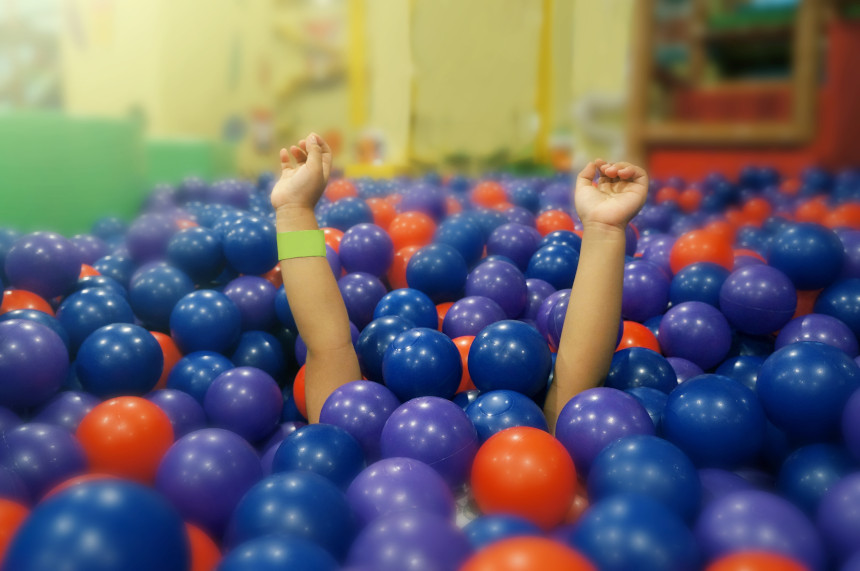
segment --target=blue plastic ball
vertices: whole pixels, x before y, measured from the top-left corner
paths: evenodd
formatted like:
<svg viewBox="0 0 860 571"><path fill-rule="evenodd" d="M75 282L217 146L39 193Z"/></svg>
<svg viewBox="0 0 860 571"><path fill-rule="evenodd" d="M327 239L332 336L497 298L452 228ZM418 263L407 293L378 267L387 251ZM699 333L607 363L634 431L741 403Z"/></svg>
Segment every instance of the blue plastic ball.
<svg viewBox="0 0 860 571"><path fill-rule="evenodd" d="M382 365L385 352L389 345L401 334L413 328L414 324L409 320L396 316L376 318L363 329L356 343L356 352L363 375L370 380L378 382L383 382L383 372Z"/></svg>
<svg viewBox="0 0 860 571"><path fill-rule="evenodd" d="M847 325L858 339L860 339L860 279L856 278L838 280L823 290L816 299L814 306L814 313L828 315L838 319Z"/></svg>
<svg viewBox="0 0 860 571"><path fill-rule="evenodd" d="M621 390L625 390L637 387L648 387L657 389L667 394L671 392L678 384L676 373L666 358L650 349L639 347L630 347L614 353L606 379L605 386Z"/></svg>
<svg viewBox="0 0 860 571"><path fill-rule="evenodd" d="M819 503L826 492L841 479L856 471L859 464L842 445L819 443L798 448L785 459L778 473L776 487L781 494L811 516L816 514Z"/></svg>
<svg viewBox="0 0 860 571"><path fill-rule="evenodd" d="M521 393L508 390L494 390L479 394L464 410L477 431L480 443L485 442L490 436L508 428L520 426L528 426L548 431L546 419L542 411L535 402Z"/></svg>
<svg viewBox="0 0 860 571"><path fill-rule="evenodd" d="M232 348L239 338L241 325L241 314L235 304L222 293L212 290L197 290L181 298L171 312L169 323L171 336L182 352L186 354L197 351L208 351L225 352Z"/></svg>
<svg viewBox="0 0 860 571"><path fill-rule="evenodd" d="M784 273L792 282L797 289L804 290L820 289L828 286L838 278L842 269L844 248L838 237L832 230L814 223L798 223L789 226L779 232L775 236L768 255L768 263Z"/></svg>
<svg viewBox="0 0 860 571"><path fill-rule="evenodd" d="M354 226L364 223L373 223L373 214L369 206L361 199L354 197L345 197L331 204L330 208L326 211L325 225L345 232Z"/></svg>
<svg viewBox="0 0 860 571"><path fill-rule="evenodd" d="M436 303L456 300L461 297L466 280L468 270L466 262L460 252L450 245L438 243L426 246L415 252L408 262L406 270L406 279L410 288L418 289L426 294Z"/></svg>
<svg viewBox="0 0 860 571"><path fill-rule="evenodd" d="M203 227L193 227L184 229L175 234L168 244L166 254L167 262L186 273L193 282L199 285L207 284L216 278L223 270L226 263L221 238L217 232Z"/></svg>
<svg viewBox="0 0 860 571"><path fill-rule="evenodd" d="M669 291L669 298L672 304L676 305L689 301L697 301L709 304L715 307L719 307L720 289L730 274L729 270L713 262L698 262L682 268L671 280Z"/></svg>
<svg viewBox="0 0 860 571"><path fill-rule="evenodd" d="M516 223L509 223L497 227L490 235L487 241L487 254L492 255L502 255L511 259L519 270L525 271L532 256L536 251L542 238L535 228Z"/></svg>
<svg viewBox="0 0 860 571"><path fill-rule="evenodd" d="M398 316L411 322L417 327L437 329L438 325L438 316L436 307L431 299L425 294L417 289L407 288L401 288L387 293L379 302L374 311L373 320L387 316Z"/></svg>
<svg viewBox="0 0 860 571"><path fill-rule="evenodd" d="M353 226L344 232L338 251L340 261L347 272L365 272L380 277L385 275L391 265L394 255L394 248L390 236L380 227L374 224L362 223Z"/></svg>
<svg viewBox="0 0 860 571"><path fill-rule="evenodd" d="M462 363L458 349L450 338L437 330L428 328L413 328L398 335L385 350L382 361L383 378L387 387L403 402L421 396L436 396L447 399L451 398L456 392L462 376Z"/></svg>
<svg viewBox="0 0 860 571"><path fill-rule="evenodd" d="M481 257L485 243L484 235L479 226L464 215L456 215L443 220L437 227L434 237L434 242L448 245L456 249L462 256L469 267L473 266Z"/></svg>
<svg viewBox="0 0 860 571"><path fill-rule="evenodd" d="M82 261L76 247L68 240L59 234L48 232L37 232L23 236L16 240L5 256L5 275L13 288L27 290L48 299L64 294L71 289L78 279Z"/></svg>
<svg viewBox="0 0 860 571"><path fill-rule="evenodd" d="M627 389L624 392L634 397L646 410L654 425L657 434L661 434L662 416L668 396L665 392L649 387L640 386Z"/></svg>
<svg viewBox="0 0 860 571"><path fill-rule="evenodd" d="M541 279L549 283L558 290L569 288L572 286L579 260L579 252L573 248L560 244L553 244L542 247L535 252L530 259L525 274L526 278L536 278Z"/></svg>
<svg viewBox="0 0 860 571"><path fill-rule="evenodd" d="M109 398L122 395L144 395L153 389L161 376L164 359L160 346L154 336L144 328L129 324L115 324L99 328L85 339L78 352L76 363L77 376L86 391L102 398Z"/></svg>
<svg viewBox="0 0 860 571"><path fill-rule="evenodd" d="M744 333L755 335L768 334L781 328L791 320L797 306L797 295L794 286L787 276L779 270L770 266L761 264L744 267L735 271L727 278L720 289L719 300L719 308L733 327Z"/></svg>
<svg viewBox="0 0 860 571"><path fill-rule="evenodd" d="M365 468L365 458L361 445L345 430L337 426L326 424L312 424L300 428L286 437L275 452L272 465L272 473L287 472L295 470L310 471L325 477L344 491L356 476Z"/></svg>
<svg viewBox="0 0 860 571"><path fill-rule="evenodd" d="M194 285L190 278L178 269L168 266L156 266L142 272L132 279L129 289L129 302L135 314L147 327L160 331L169 331L170 313L178 301L194 290Z"/></svg>
<svg viewBox="0 0 860 571"><path fill-rule="evenodd" d="M478 550L498 541L514 537L529 536L542 537L541 529L533 523L521 517L510 515L490 515L476 518L464 526L463 530L473 549Z"/></svg>
<svg viewBox="0 0 860 571"><path fill-rule="evenodd" d="M727 359L716 369L715 374L722 375L734 379L742 384L751 390L756 391L756 384L759 370L765 359L763 357L752 355L744 355Z"/></svg>
<svg viewBox="0 0 860 571"><path fill-rule="evenodd" d="M475 386L483 392L501 389L513 390L531 397L535 395L545 387L552 367L551 351L545 341L535 329L525 323L508 320L494 323L484 328L476 337L471 346L468 357L468 369Z"/></svg>
<svg viewBox="0 0 860 571"><path fill-rule="evenodd" d="M56 313L57 319L67 332L69 337L69 342L72 352L76 352L85 338L97 329L101 327L116 323L132 323L134 319L132 308L123 296L107 289L101 288L89 288L68 296L61 304Z"/></svg>
<svg viewBox="0 0 860 571"><path fill-rule="evenodd" d="M247 331L242 333L236 346L230 356L230 360L237 366L253 367L264 371L271 376L277 379L285 372L287 364L282 345L276 337L264 331Z"/></svg>
<svg viewBox="0 0 860 571"><path fill-rule="evenodd" d="M278 262L275 227L267 220L253 216L246 216L231 224L223 237L223 249L226 260L233 269L241 274L252 275L260 275L272 269Z"/></svg>
<svg viewBox="0 0 860 571"><path fill-rule="evenodd" d="M193 396L198 403L203 404L206 392L214 379L222 373L234 367L233 363L226 357L217 352L205 351L198 351L187 354L178 361L171 370L167 382L167 388L179 390Z"/></svg>
<svg viewBox="0 0 860 571"><path fill-rule="evenodd" d="M275 534L249 540L237 546L223 556L217 567L218 571L280 571L287 569L294 571L337 571L339 567L336 560L326 551L310 541L289 535Z"/></svg>

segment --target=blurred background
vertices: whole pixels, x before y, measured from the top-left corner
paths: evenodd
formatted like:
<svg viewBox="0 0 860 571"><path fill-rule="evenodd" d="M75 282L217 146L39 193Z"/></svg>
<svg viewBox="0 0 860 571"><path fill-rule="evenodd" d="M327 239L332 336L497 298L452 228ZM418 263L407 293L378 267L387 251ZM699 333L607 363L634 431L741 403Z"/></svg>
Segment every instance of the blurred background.
<svg viewBox="0 0 860 571"><path fill-rule="evenodd" d="M852 58L860 49L860 1L845 0L261 0L0 0L0 222L24 230L47 227L66 232L78 231L106 212L130 216L155 183L175 184L190 174L209 180L233 176L253 177L274 167L278 149L314 130L331 142L345 176L389 177L426 172L475 174L502 170L540 174L573 169L596 156L642 162L654 175L699 178L715 168L732 177L748 164L771 165L790 177L811 164L833 169L860 165L860 147L853 140L860 123L860 81Z"/></svg>

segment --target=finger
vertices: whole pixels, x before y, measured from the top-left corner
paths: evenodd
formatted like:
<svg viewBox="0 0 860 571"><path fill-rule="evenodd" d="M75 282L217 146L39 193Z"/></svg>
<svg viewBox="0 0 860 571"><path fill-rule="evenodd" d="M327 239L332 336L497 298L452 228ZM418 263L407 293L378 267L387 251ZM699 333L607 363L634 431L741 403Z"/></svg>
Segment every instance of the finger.
<svg viewBox="0 0 860 571"><path fill-rule="evenodd" d="M303 150L297 146L293 146L290 148L290 152L297 162L301 163L306 161L307 157L307 153Z"/></svg>
<svg viewBox="0 0 860 571"><path fill-rule="evenodd" d="M279 157L281 165L282 170L288 167L290 163L289 153L286 148L281 148L279 153Z"/></svg>
<svg viewBox="0 0 860 571"><path fill-rule="evenodd" d="M618 167L618 176L625 179L636 179L647 176L647 174L643 168L628 162L620 162L615 165Z"/></svg>
<svg viewBox="0 0 860 571"><path fill-rule="evenodd" d="M576 189L586 185L591 186L593 182L594 178L597 173L597 167L595 162L590 162L577 174Z"/></svg>
<svg viewBox="0 0 860 571"><path fill-rule="evenodd" d="M315 133L312 133L316 139L321 148L323 153L332 153L331 149L329 145L322 137Z"/></svg>
<svg viewBox="0 0 860 571"><path fill-rule="evenodd" d="M322 172L323 168L322 148L319 143L319 139L315 134L311 133L306 139L307 159L306 164L315 171Z"/></svg>

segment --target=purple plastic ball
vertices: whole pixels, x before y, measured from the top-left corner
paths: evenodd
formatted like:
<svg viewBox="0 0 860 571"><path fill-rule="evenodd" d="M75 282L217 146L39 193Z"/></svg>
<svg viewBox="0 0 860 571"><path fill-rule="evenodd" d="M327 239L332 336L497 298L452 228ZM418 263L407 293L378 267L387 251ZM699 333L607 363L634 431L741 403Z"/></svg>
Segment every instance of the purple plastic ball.
<svg viewBox="0 0 860 571"><path fill-rule="evenodd" d="M704 508L713 501L726 495L735 492L755 489L755 487L751 482L737 474L729 471L717 468L702 468L698 470L699 478L702 488L702 504Z"/></svg>
<svg viewBox="0 0 860 571"><path fill-rule="evenodd" d="M438 570L458 570L471 553L471 548L464 533L448 520L432 513L409 511L390 514L371 523L358 535L350 549L348 560L349 565L365 566L376 571L401 571L405 569Z"/></svg>
<svg viewBox="0 0 860 571"><path fill-rule="evenodd" d="M344 233L339 246L339 258L347 272L364 272L380 277L385 275L391 265L394 255L393 243L389 235L380 227L374 224L364 223L353 226Z"/></svg>
<svg viewBox="0 0 860 571"><path fill-rule="evenodd" d="M193 432L177 440L167 452L160 463L156 478L155 487L170 500L187 522L200 526L216 537L220 536L240 498L263 476L259 457L251 445L235 433L223 429L211 428Z"/></svg>
<svg viewBox="0 0 860 571"><path fill-rule="evenodd" d="M69 369L69 358L67 350L60 336L48 327L32 321L14 319L0 323L0 401L0 405L15 408L34 406L44 403L58 390L66 379Z"/></svg>
<svg viewBox="0 0 860 571"><path fill-rule="evenodd" d="M125 241L130 257L139 265L150 261L162 259L166 256L167 247L170 240L178 229L175 223L169 217L159 214L144 214L138 218L131 224L125 237Z"/></svg>
<svg viewBox="0 0 860 571"><path fill-rule="evenodd" d="M785 555L798 560L814 571L824 571L826 562L826 555L820 538L814 526L799 509L786 500L766 492L755 490L748 490L731 493L713 500L701 513L694 531L700 547L706 559L713 560L730 553L748 550L763 550Z"/></svg>
<svg viewBox="0 0 860 571"><path fill-rule="evenodd" d="M202 407L193 396L182 391L171 389L162 389L151 392L145 398L154 403L163 410L170 420L173 429L175 440L189 433L206 427L207 421L205 413Z"/></svg>
<svg viewBox="0 0 860 571"><path fill-rule="evenodd" d="M447 312L443 322L442 331L452 339L463 336L474 336L487 326L498 321L504 320L506 316L504 309L495 301L487 297L481 296L468 296L454 302Z"/></svg>
<svg viewBox="0 0 860 571"><path fill-rule="evenodd" d="M70 241L77 249L81 263L91 265L97 260L108 254L109 252L107 245L102 239L88 234L79 234L72 237Z"/></svg>
<svg viewBox="0 0 860 571"><path fill-rule="evenodd" d="M682 303L669 309L660 322L658 339L666 357L679 357L684 358L707 370L721 362L730 351L732 339L731 330L726 319L719 310L703 302L692 301Z"/></svg>
<svg viewBox="0 0 860 571"><path fill-rule="evenodd" d="M607 445L623 436L636 434L655 435L655 427L647 411L636 398L620 390L604 387L598 387L583 391L572 398L560 412L556 426L556 437L565 447L572 457L578 472L587 475L595 458Z"/></svg>
<svg viewBox="0 0 860 571"><path fill-rule="evenodd" d="M275 380L262 370L252 367L237 367L220 374L211 384L205 395L203 406L207 416L212 425L230 430L241 436L250 442L255 442L269 435L279 422L283 406L281 392Z"/></svg>
<svg viewBox="0 0 860 571"><path fill-rule="evenodd" d="M536 278L531 278L526 280L527 290L527 297L526 306L520 318L525 319L536 320L539 308L544 300L556 291L554 287L546 281Z"/></svg>
<svg viewBox="0 0 860 571"><path fill-rule="evenodd" d="M792 343L811 341L819 342L831 345L845 352L851 358L857 357L860 352L857 339L849 327L837 318L827 315L814 313L798 317L790 321L780 330L775 343L775 351Z"/></svg>
<svg viewBox="0 0 860 571"><path fill-rule="evenodd" d="M360 329L362 329L373 320L373 313L380 300L388 293L383 283L374 275L363 272L352 272L338 280L338 286L344 301L350 321Z"/></svg>
<svg viewBox="0 0 860 571"><path fill-rule="evenodd" d="M669 261L671 251L676 239L675 237L667 234L660 234L655 237L650 239L648 246L643 250L642 259L652 262L662 269L668 277L673 275Z"/></svg>
<svg viewBox="0 0 860 571"><path fill-rule="evenodd" d="M384 458L405 457L420 460L435 469L453 489L465 481L478 448L478 436L475 428L462 408L450 401L436 397L422 397L408 401L396 409L385 423L380 436L380 449Z"/></svg>
<svg viewBox="0 0 860 571"><path fill-rule="evenodd" d="M667 360L674 370L675 370L679 384L692 378L699 375L704 374L704 370L693 362L679 357L668 357Z"/></svg>
<svg viewBox="0 0 860 571"><path fill-rule="evenodd" d="M755 335L767 334L779 329L789 322L794 314L797 306L797 293L791 281L781 270L763 264L747 266L733 272L722 285L719 297L720 309L732 326L744 333Z"/></svg>
<svg viewBox="0 0 860 571"><path fill-rule="evenodd" d="M500 305L508 318L517 318L526 307L527 291L526 279L520 270L515 266L506 262L498 261L490 261L479 265L468 274L465 287L466 296L482 296L491 299Z"/></svg>
<svg viewBox="0 0 860 571"><path fill-rule="evenodd" d="M423 462L410 458L400 457L383 459L367 467L351 483L346 493L347 499L360 524L364 525L380 517L391 513L412 510L432 513L449 520L453 518L455 506L452 494L444 479L434 470Z"/></svg>
<svg viewBox="0 0 860 571"><path fill-rule="evenodd" d="M6 433L0 446L0 465L10 468L20 477L26 488L31 499L37 500L56 485L71 477L84 473L87 467L87 461L83 448L72 433L63 427L39 423L30 423L18 427Z"/></svg>
<svg viewBox="0 0 860 571"><path fill-rule="evenodd" d="M13 288L27 290L47 299L67 293L77 281L81 267L81 258L77 248L74 244L59 234L48 232L37 232L20 237L15 241L5 257L5 275Z"/></svg>
<svg viewBox="0 0 860 571"><path fill-rule="evenodd" d="M65 391L56 395L46 403L33 415L31 422L35 422L60 426L74 434L80 422L95 406L101 402L98 398L88 393L73 391Z"/></svg>
<svg viewBox="0 0 860 571"><path fill-rule="evenodd" d="M354 381L336 388L327 399L321 410L320 422L337 426L344 429L358 441L364 452L368 462L373 462L381 457L380 438L384 425L393 412L401 405L395 394L382 384L369 381Z"/></svg>
<svg viewBox="0 0 860 571"><path fill-rule="evenodd" d="M839 561L846 561L860 552L860 501L860 472L855 472L834 483L832 487L824 493L819 504L816 519L817 526L825 543L836 556Z"/></svg>
<svg viewBox="0 0 860 571"><path fill-rule="evenodd" d="M856 389L852 394L847 401L842 415L841 424L842 434L847 448L858 461L860 461L860 389Z"/></svg>
<svg viewBox="0 0 860 571"><path fill-rule="evenodd" d="M529 260L537 249L542 237L535 228L516 223L510 223L499 226L492 232L487 241L487 255L502 255L512 260L521 272L526 270Z"/></svg>
<svg viewBox="0 0 860 571"><path fill-rule="evenodd" d="M642 323L652 317L664 313L669 301L670 280L664 271L654 263L641 259L635 259L625 264L622 299L622 315L624 319Z"/></svg>
<svg viewBox="0 0 860 571"><path fill-rule="evenodd" d="M275 286L265 279L257 276L241 276L228 283L223 292L236 306L239 310L242 330L268 330L275 322L276 317L274 309L275 297L277 293Z"/></svg>

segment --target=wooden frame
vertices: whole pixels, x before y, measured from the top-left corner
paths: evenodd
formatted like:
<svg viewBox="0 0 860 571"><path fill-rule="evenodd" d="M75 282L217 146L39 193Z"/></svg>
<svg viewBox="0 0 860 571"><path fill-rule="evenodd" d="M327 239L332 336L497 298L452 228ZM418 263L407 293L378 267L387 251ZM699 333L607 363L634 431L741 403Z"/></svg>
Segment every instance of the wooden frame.
<svg viewBox="0 0 860 571"><path fill-rule="evenodd" d="M650 86L655 72L653 60L654 46L654 30L653 15L657 0L637 0L634 11L635 28L633 46L631 88L628 105L627 149L631 159L642 164L646 162L648 147L652 145L705 146L795 146L811 141L815 130L816 104L820 30L825 3L820 0L800 0L792 36L792 72L789 82L791 90L791 117L789 121L707 123L695 121L652 121L648 116ZM705 0L692 0L694 13L691 33L694 43L691 47L691 79L697 85L701 80L704 64Z"/></svg>

